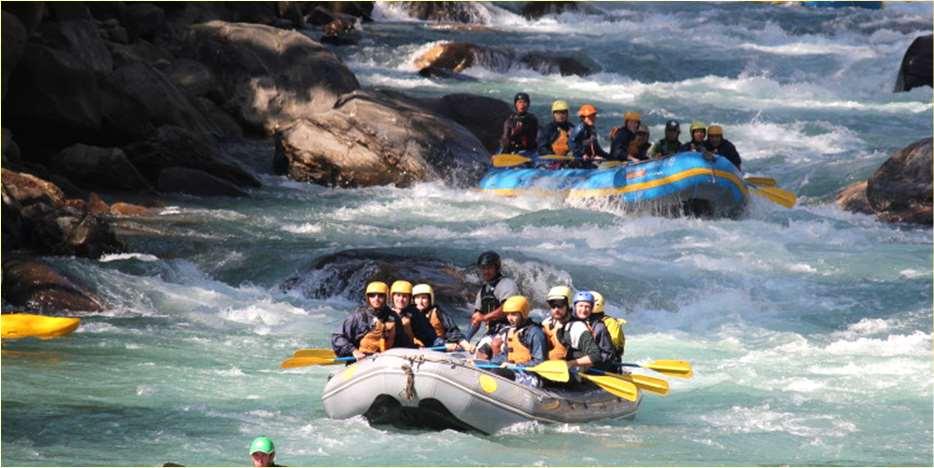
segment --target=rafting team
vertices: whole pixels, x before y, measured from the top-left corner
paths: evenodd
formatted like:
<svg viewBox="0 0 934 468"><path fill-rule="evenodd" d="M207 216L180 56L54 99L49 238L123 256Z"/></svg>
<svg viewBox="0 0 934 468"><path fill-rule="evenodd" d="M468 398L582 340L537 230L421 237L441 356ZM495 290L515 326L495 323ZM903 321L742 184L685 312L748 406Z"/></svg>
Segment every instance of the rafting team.
<svg viewBox="0 0 934 468"><path fill-rule="evenodd" d="M429 347L451 351L461 350L474 353L474 359L503 364L500 368L492 370L497 374L531 386L540 387L544 384L536 375L522 372L520 368L533 366L547 360L564 360L572 371L592 368L615 372L619 370L625 342L622 326L625 321L604 314L605 299L596 291L578 291L575 295L568 286L554 286L546 297L551 314L540 325L529 319L530 302L527 297L520 295L515 280L503 276L500 256L494 252L484 252L478 258L477 265L483 280L483 286L477 295L471 320L471 329L465 337L450 316L442 312L436 303L432 287L427 284L412 285L409 281L395 281L390 288L385 282L370 282L365 289L365 303L345 319L340 329L332 335L332 348L338 357L352 356L358 359L396 347L410 348ZM476 345L470 344L470 339L484 325L487 330ZM576 385L574 381L566 384L544 381L549 386Z"/></svg>
<svg viewBox="0 0 934 468"><path fill-rule="evenodd" d="M707 125L695 120L690 126L690 140L682 144L679 139L680 133L680 123L676 120L668 120L665 126L665 136L652 146L648 127L641 122L640 112L629 111L624 114L624 126L611 129L609 137L611 143L609 152L605 151L600 143L596 126L597 108L590 104L583 104L577 112L581 122L574 127L569 121L569 104L563 100L553 101L551 108L553 121L539 131L538 118L529 112L530 98L527 93L521 92L514 96L514 111L504 123L499 153L512 153L532 158L540 168L555 169L564 167L593 168L602 161L636 162L667 157L680 152L693 151L701 152L710 159L717 155L723 156L740 169L741 159L734 145L724 137L721 125ZM554 158L550 156L569 157L565 159ZM539 160L543 156L550 157Z"/></svg>

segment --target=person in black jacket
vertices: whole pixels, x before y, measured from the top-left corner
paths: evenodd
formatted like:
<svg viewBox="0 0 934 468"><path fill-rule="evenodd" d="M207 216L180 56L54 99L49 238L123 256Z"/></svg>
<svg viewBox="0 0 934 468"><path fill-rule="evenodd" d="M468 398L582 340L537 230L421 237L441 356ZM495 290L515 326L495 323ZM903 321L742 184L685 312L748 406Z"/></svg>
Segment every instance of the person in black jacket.
<svg viewBox="0 0 934 468"><path fill-rule="evenodd" d="M401 318L402 327L408 337L416 346L423 347L430 347L435 340L436 336L427 319L424 314L420 313L412 301L413 286L409 281L399 280L393 283L390 289L391 310Z"/></svg>
<svg viewBox="0 0 934 468"><path fill-rule="evenodd" d="M528 93L520 92L515 95L514 100L515 112L504 122L503 131L500 141L500 153L512 153L530 155L535 153L538 136L538 122L536 117L528 111L530 100Z"/></svg>
<svg viewBox="0 0 934 468"><path fill-rule="evenodd" d="M739 170L741 170L741 158L734 145L728 140L723 137L723 131L721 126L717 125L711 125L707 130L708 137L704 145L708 151L726 158Z"/></svg>
<svg viewBox="0 0 934 468"><path fill-rule="evenodd" d="M472 352L473 348L467 340L457 325L449 315L442 312L439 306L435 303L433 288L427 284L418 284L413 287L413 301L420 314L425 317L435 334L435 339L432 343L427 345L432 347L445 345L447 351L464 350Z"/></svg>
<svg viewBox="0 0 934 468"><path fill-rule="evenodd" d="M695 120L691 123L690 130L690 140L681 146L680 151L685 152L689 151L704 152L706 149L704 138L705 139L707 132L705 124L703 122Z"/></svg>
<svg viewBox="0 0 934 468"><path fill-rule="evenodd" d="M331 342L333 350L338 357L353 356L358 359L396 347L414 348L414 344L403 331L400 317L390 310L386 305L386 300L389 288L384 282L372 282L366 287L365 298L365 304L353 312L345 319L339 331L332 334Z"/></svg>
<svg viewBox="0 0 934 468"><path fill-rule="evenodd" d="M665 136L656 143L652 148L650 152L651 157L657 159L667 157L679 152L682 145L678 138L680 133L680 123L676 120L670 120L666 123L665 130Z"/></svg>
<svg viewBox="0 0 934 468"><path fill-rule="evenodd" d="M611 145L609 160L627 161L630 144L635 138L641 122L641 116L638 112L632 111L624 113L624 126L613 128L610 133Z"/></svg>
<svg viewBox="0 0 934 468"><path fill-rule="evenodd" d="M576 158L575 165L584 168L591 168L595 167L595 162L601 161L609 156L600 144L598 133L596 128L597 108L590 104L584 104L579 108L578 115L582 121L571 130L569 146L574 157Z"/></svg>

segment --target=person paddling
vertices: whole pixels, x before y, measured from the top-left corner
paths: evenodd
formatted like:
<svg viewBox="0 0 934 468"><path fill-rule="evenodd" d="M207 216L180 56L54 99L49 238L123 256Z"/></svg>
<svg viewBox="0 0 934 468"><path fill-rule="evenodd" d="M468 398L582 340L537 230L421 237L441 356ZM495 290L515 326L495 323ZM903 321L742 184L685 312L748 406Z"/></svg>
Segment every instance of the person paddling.
<svg viewBox="0 0 934 468"><path fill-rule="evenodd" d="M503 132L500 141L500 153L514 153L529 156L534 156L538 135L538 122L536 117L527 111L531 102L528 93L520 92L514 96L514 111L503 125Z"/></svg>
<svg viewBox="0 0 934 468"><path fill-rule="evenodd" d="M347 317L338 331L332 334L332 348L338 357L352 356L358 359L396 347L402 347L411 348L416 346L402 329L401 318L386 306L386 301L389 288L386 283L377 281L368 284L365 291L365 304L356 310Z"/></svg>
<svg viewBox="0 0 934 468"><path fill-rule="evenodd" d="M720 155L726 158L739 170L741 170L741 158L734 145L728 140L723 137L723 130L721 126L717 125L711 125L707 130L707 139L705 142L705 148L709 151L715 154Z"/></svg>
<svg viewBox="0 0 934 468"><path fill-rule="evenodd" d="M552 109L553 121L543 128L539 136L538 147L537 151L539 156L549 155L564 156L570 154L570 145L569 140L572 127L568 119L569 107L568 102L561 100L557 100L552 103ZM544 166L549 169L558 169L564 165L562 161L548 161Z"/></svg>
<svg viewBox="0 0 934 468"><path fill-rule="evenodd" d="M546 340L541 328L529 319L530 306L527 298L523 296L512 296L505 301L502 308L510 325L502 332L505 346L494 360L496 362L503 362L503 368L493 369L495 373L527 385L535 387L541 387L541 379L535 375L514 370L516 366L532 367L545 361Z"/></svg>
<svg viewBox="0 0 934 468"><path fill-rule="evenodd" d="M609 157L608 153L601 147L598 134L596 127L597 113L597 108L590 104L585 104L580 107L578 114L581 121L572 131L570 137L570 148L573 155L577 160L576 165L583 168L592 168L596 167L594 162L598 162Z"/></svg>
<svg viewBox="0 0 934 468"><path fill-rule="evenodd" d="M413 287L412 293L414 304L418 311L427 321L435 334L435 339L429 346L445 346L447 351L464 350L473 351L472 347L456 324L447 314L443 313L436 303L433 288L427 284L418 284Z"/></svg>
<svg viewBox="0 0 934 468"><path fill-rule="evenodd" d="M424 315L419 313L415 305L411 303L413 290L413 286L409 281L399 280L393 283L390 289L390 297L391 303L390 307L394 313L400 317L403 330L408 337L415 345L420 347L431 346L435 339L434 333Z"/></svg>
<svg viewBox="0 0 934 468"><path fill-rule="evenodd" d="M624 123L623 127L615 127L610 131L611 147L609 159L613 160L624 161L629 160L629 151L631 143L635 139L641 123L641 113L633 111L629 111L624 114Z"/></svg>
<svg viewBox="0 0 934 468"><path fill-rule="evenodd" d="M478 258L477 265L484 283L481 289L477 294L474 306L474 312L471 318L471 329L466 338L469 341L484 322L487 326L487 332L478 344L475 355L477 359L488 360L499 352L500 343L494 341L494 337L508 324L502 309L502 304L507 298L518 294L518 288L514 280L503 276L502 271L501 258L495 251L483 252Z"/></svg>
<svg viewBox="0 0 934 468"><path fill-rule="evenodd" d="M573 303L574 311L573 318L567 328L568 340L570 345L567 362L569 369L585 370L592 367L604 370L615 371L612 342L606 329L602 322L596 320L592 315L595 298L590 292L580 291L574 295Z"/></svg>
<svg viewBox="0 0 934 468"><path fill-rule="evenodd" d="M650 157L658 159L670 156L679 152L682 145L679 140L680 130L680 123L676 120L668 120L665 126L665 136L657 142L650 150Z"/></svg>

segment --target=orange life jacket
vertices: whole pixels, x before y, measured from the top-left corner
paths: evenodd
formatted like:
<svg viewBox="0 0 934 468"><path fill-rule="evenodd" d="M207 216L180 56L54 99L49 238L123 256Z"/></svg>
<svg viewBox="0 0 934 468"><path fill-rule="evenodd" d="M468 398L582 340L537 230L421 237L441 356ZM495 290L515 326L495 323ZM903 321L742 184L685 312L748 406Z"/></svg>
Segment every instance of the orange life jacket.
<svg viewBox="0 0 934 468"><path fill-rule="evenodd" d="M446 338L446 331L444 327L440 312L437 306L433 306L428 310L427 318L435 333L437 337L442 338Z"/></svg>
<svg viewBox="0 0 934 468"><path fill-rule="evenodd" d="M370 329L361 339L358 350L366 354L373 354L386 351L394 346L396 321L390 319L385 321L380 320L375 317Z"/></svg>
<svg viewBox="0 0 934 468"><path fill-rule="evenodd" d="M507 335L507 361L516 364L523 364L533 359L531 352L521 341L520 338L521 333L530 325L527 325L521 329L517 330L513 327L509 328Z"/></svg>
<svg viewBox="0 0 934 468"><path fill-rule="evenodd" d="M553 141L551 146L553 151L555 155L562 156L567 155L570 149L569 146L569 138L568 131L562 128L558 128L558 134L557 138Z"/></svg>
<svg viewBox="0 0 934 468"><path fill-rule="evenodd" d="M558 338L558 332L561 328L561 323L553 320L546 320L542 325L543 331L548 341L548 352L547 356L549 360L565 360L568 351L566 347Z"/></svg>

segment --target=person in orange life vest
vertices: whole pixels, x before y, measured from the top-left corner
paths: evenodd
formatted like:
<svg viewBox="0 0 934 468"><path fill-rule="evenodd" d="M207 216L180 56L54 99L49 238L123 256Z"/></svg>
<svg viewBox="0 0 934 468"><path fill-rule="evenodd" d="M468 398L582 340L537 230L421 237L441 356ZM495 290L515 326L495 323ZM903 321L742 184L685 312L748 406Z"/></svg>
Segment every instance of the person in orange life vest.
<svg viewBox="0 0 934 468"><path fill-rule="evenodd" d="M539 136L537 152L539 156L549 155L564 156L568 155L570 151L569 136L572 129L571 125L568 119L569 106L567 102L562 100L555 100L552 105L552 109L553 121L543 128ZM563 161L542 161L545 168L552 169L557 169L564 166Z"/></svg>
<svg viewBox="0 0 934 468"><path fill-rule="evenodd" d="M627 153L627 161L632 162L641 162L639 161L649 160L648 151L651 145L649 141L650 136L648 127L643 124L639 124L639 125L634 138L630 141Z"/></svg>
<svg viewBox="0 0 934 468"><path fill-rule="evenodd" d="M624 114L624 127L615 127L610 131L611 147L609 159L613 160L626 161L628 158L628 154L630 143L635 139L641 123L641 113L633 111L629 111Z"/></svg>
<svg viewBox="0 0 934 468"><path fill-rule="evenodd" d="M618 370L614 366L616 360L611 338L604 324L592 315L595 298L589 291L579 291L574 297L573 303L574 309L573 319L567 327L568 341L570 345L567 362L569 369L577 368L583 370L593 367L600 369L614 372Z"/></svg>
<svg viewBox="0 0 934 468"><path fill-rule="evenodd" d="M495 252L490 251L482 253L478 258L477 265L484 284L477 294L474 306L474 312L471 318L471 327L466 337L469 342L483 322L487 324L487 330L485 335L476 346L475 359L486 360L499 353L500 340L495 339L500 330L506 327L508 323L502 310L502 304L507 298L518 294L518 287L513 279L503 276L502 271L501 257Z"/></svg>
<svg viewBox="0 0 934 468"><path fill-rule="evenodd" d="M367 287L365 293L365 304L350 314L344 321L339 331L332 334L331 345L336 355L340 357L352 356L358 359L396 347L416 347L402 329L401 318L386 306L386 298L390 288L383 282L370 282Z"/></svg>
<svg viewBox="0 0 934 468"><path fill-rule="evenodd" d="M537 376L515 371L515 366L525 366L530 367L539 364L545 360L546 344L545 336L540 327L529 319L530 306L527 298L523 296L512 296L506 300L503 306L509 325L503 333L505 345L500 354L495 357L493 362L503 362L503 368L495 369L495 373L531 386L540 387L541 383Z"/></svg>
<svg viewBox="0 0 934 468"><path fill-rule="evenodd" d="M520 92L515 95L514 100L515 112L504 122L502 135L500 141L500 153L513 153L529 155L533 155L536 149L536 144L538 136L538 122L536 116L528 112L530 101L528 93Z"/></svg>
<svg viewBox="0 0 934 468"><path fill-rule="evenodd" d="M415 306L420 314L426 319L435 334L435 339L429 346L439 346L444 345L448 351L463 350L472 351L472 347L454 321L447 314L443 314L439 306L435 304L433 288L427 284L418 284L413 287L412 293Z"/></svg>
<svg viewBox="0 0 934 468"><path fill-rule="evenodd" d="M547 357L550 360L563 360L567 357L568 347L565 330L570 320L570 304L572 296L572 291L570 287L566 286L558 286L551 288L546 298L550 309L550 315L542 323L542 328L546 338L548 346Z"/></svg>
<svg viewBox="0 0 934 468"><path fill-rule="evenodd" d="M435 334L424 314L419 313L415 305L411 303L413 287L409 281L399 280L393 283L390 289L391 310L401 318L402 328L411 341L417 346L422 347L431 346L435 339Z"/></svg>
<svg viewBox="0 0 934 468"><path fill-rule="evenodd" d="M600 144L598 132L596 128L597 112L597 108L590 104L585 104L580 107L578 112L581 122L571 130L569 143L572 154L579 161L575 161L575 165L582 168L595 168L594 162L601 161L609 156Z"/></svg>

